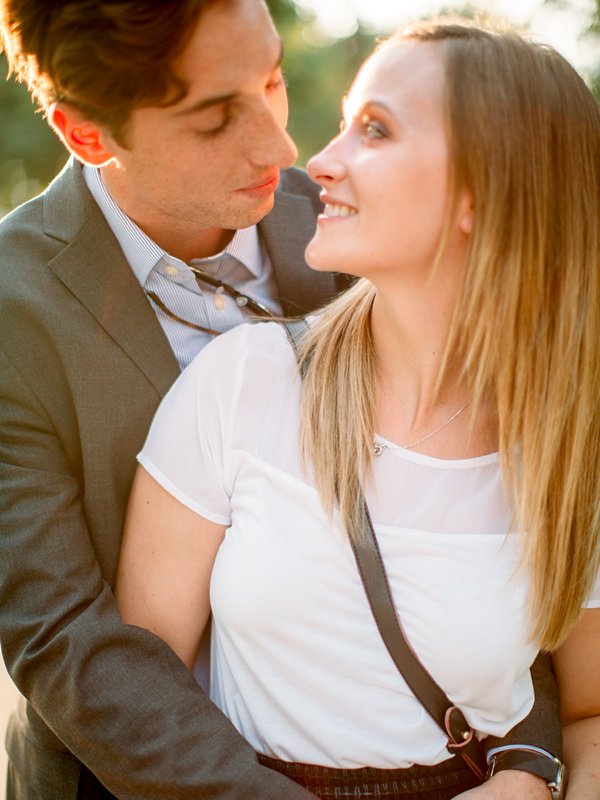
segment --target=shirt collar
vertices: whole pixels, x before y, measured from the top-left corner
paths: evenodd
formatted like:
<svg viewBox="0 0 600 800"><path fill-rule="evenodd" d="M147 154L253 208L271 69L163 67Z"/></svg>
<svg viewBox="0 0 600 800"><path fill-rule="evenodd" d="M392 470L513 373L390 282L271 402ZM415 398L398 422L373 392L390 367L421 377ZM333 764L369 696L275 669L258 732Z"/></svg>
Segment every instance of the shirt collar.
<svg viewBox="0 0 600 800"><path fill-rule="evenodd" d="M158 245L125 214L114 201L103 181L100 169L89 165L83 165L83 175L87 186L119 243L128 262L140 285L144 286L152 270L163 260L184 264L180 260L171 256ZM236 231L235 235L223 252L236 257L257 279L262 274L262 257L257 225ZM201 264L203 259L196 259L193 264Z"/></svg>

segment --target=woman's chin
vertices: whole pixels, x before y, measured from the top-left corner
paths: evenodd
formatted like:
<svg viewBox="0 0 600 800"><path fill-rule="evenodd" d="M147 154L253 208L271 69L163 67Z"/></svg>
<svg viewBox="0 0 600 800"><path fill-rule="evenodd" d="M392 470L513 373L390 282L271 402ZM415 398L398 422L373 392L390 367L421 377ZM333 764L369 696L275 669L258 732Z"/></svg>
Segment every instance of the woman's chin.
<svg viewBox="0 0 600 800"><path fill-rule="evenodd" d="M327 272L338 271L338 258L332 258L332 254L326 253L312 240L308 245L305 251L305 259L308 266L315 271L323 271Z"/></svg>

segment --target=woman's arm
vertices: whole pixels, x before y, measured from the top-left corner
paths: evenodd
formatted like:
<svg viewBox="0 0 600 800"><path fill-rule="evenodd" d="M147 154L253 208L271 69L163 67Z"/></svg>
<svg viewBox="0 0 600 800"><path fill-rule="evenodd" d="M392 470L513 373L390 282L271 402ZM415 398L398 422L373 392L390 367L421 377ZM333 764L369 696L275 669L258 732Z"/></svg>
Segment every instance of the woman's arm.
<svg viewBox="0 0 600 800"><path fill-rule="evenodd" d="M561 699L561 709L564 726L564 755L568 770L567 800L600 800L600 608L585 610L575 628L563 646L554 654L553 658Z"/></svg>
<svg viewBox="0 0 600 800"><path fill-rule="evenodd" d="M564 725L564 758L568 771L566 800L600 800L600 609L588 609L583 612L580 620L566 642L553 656L553 660L561 698L561 708ZM488 783L460 795L460 800L517 800L537 797L549 799L550 793L540 779L514 769L499 773Z"/></svg>
<svg viewBox="0 0 600 800"><path fill-rule="evenodd" d="M542 779L527 772L511 769L501 771L480 786L457 795L453 800L550 800L550 791Z"/></svg>
<svg viewBox="0 0 600 800"><path fill-rule="evenodd" d="M222 541L226 527L203 518L182 504L153 479L145 469L138 467L128 508L115 592L123 622L144 628L154 633L167 643L191 670L194 664L202 633L210 615L209 590L211 572L218 549Z"/></svg>

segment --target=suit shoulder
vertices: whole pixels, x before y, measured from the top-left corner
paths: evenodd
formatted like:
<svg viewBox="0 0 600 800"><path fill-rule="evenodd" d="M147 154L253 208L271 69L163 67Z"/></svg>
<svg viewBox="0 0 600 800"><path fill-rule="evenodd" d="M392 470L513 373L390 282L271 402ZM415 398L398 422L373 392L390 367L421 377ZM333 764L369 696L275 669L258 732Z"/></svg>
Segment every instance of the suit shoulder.
<svg viewBox="0 0 600 800"><path fill-rule="evenodd" d="M320 187L312 181L306 172L298 168L290 168L282 171L281 176L280 186L282 190L288 193L307 197L315 207L321 206L319 198Z"/></svg>
<svg viewBox="0 0 600 800"><path fill-rule="evenodd" d="M37 249L34 243L38 243L42 240L43 220L43 199L39 196L13 210L0 221L0 261L4 270L9 269L11 264L17 268L22 268L23 261L27 261L28 250Z"/></svg>
<svg viewBox="0 0 600 800"><path fill-rule="evenodd" d="M43 196L38 196L12 211L0 221L0 293L11 295L20 291L18 287L30 281L39 281L46 272L47 265L66 244L46 235L44 231L44 203Z"/></svg>
<svg viewBox="0 0 600 800"><path fill-rule="evenodd" d="M17 233L22 234L24 230L40 227L43 215L43 200L42 195L39 195L14 209L0 219L0 237L3 238Z"/></svg>

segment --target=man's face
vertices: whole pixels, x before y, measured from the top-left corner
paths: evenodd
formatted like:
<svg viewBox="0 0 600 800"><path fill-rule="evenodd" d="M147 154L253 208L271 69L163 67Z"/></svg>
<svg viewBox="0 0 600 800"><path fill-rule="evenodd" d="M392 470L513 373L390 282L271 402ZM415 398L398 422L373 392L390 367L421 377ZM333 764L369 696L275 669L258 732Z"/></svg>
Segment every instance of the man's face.
<svg viewBox="0 0 600 800"><path fill-rule="evenodd" d="M126 148L113 143L110 149L115 158L104 170L104 177L117 203L148 233L159 241L180 235L189 241L214 228L233 230L253 225L271 210L280 168L288 167L295 161L297 150L285 131L288 110L286 92L280 68L281 43L262 0L235 0L211 4L202 14L186 49L174 63L175 70L187 83L189 90L185 98L173 106L142 108L133 111L126 129Z"/></svg>

